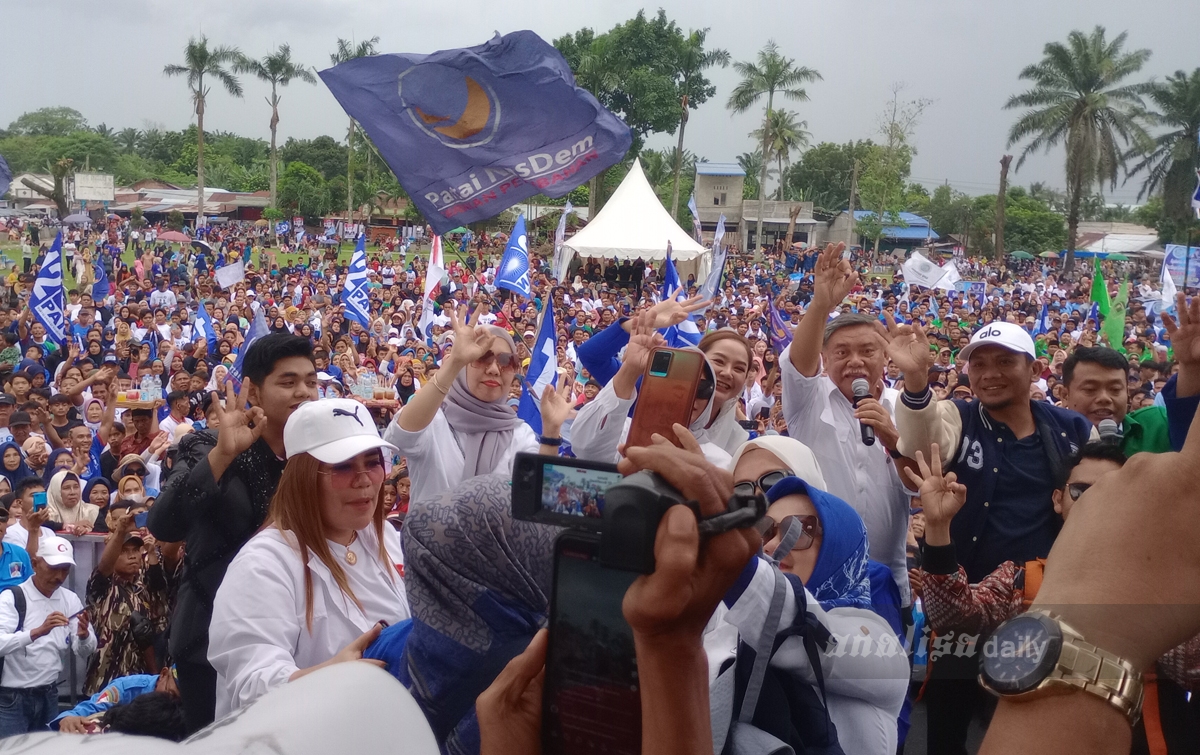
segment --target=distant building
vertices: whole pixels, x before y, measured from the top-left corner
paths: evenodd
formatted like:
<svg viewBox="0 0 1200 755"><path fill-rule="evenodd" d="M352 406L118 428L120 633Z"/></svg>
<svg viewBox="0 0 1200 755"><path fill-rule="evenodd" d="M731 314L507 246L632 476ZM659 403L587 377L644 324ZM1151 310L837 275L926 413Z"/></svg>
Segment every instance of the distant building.
<svg viewBox="0 0 1200 755"><path fill-rule="evenodd" d="M710 244L720 215L725 215L726 244L733 243L733 239L738 239L737 245L744 250L755 248L754 234L757 224L759 203L757 199L743 199L745 172L737 163L721 163L701 162L696 164L695 193L697 208L705 242ZM792 212L797 211L793 236L788 242L809 243L813 229L821 222L813 218L813 203L766 200L763 204L763 231L764 243L771 245L786 234Z"/></svg>
<svg viewBox="0 0 1200 755"><path fill-rule="evenodd" d="M937 241L940 237L930 226L929 220L913 213L901 212L898 216L899 224L884 226L880 244L881 249L902 248L907 249L922 246L931 241ZM855 226L851 228L850 216L847 211L839 212L830 222L819 225L813 242L819 244L845 242L849 246L859 246L865 248L873 245L874 241L857 234L858 222L875 218L877 214L868 210L856 210L854 214Z"/></svg>

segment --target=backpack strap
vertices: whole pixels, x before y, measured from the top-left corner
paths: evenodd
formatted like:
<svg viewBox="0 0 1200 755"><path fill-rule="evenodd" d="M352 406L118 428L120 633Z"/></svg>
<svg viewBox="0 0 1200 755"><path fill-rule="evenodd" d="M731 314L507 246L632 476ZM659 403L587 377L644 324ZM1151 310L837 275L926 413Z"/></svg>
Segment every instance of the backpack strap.
<svg viewBox="0 0 1200 755"><path fill-rule="evenodd" d="M14 633L22 631L24 627L27 605L26 597L19 584L5 589L4 592L10 592L13 597L14 606L16 610L18 619ZM6 656L0 656L0 682L2 682L4 667Z"/></svg>
<svg viewBox="0 0 1200 755"><path fill-rule="evenodd" d="M767 669L772 657L787 592L787 582L781 571L773 564L774 589L768 614L757 641L753 647L755 654L754 662L739 712L738 721L747 724L752 721Z"/></svg>
<svg viewBox="0 0 1200 755"><path fill-rule="evenodd" d="M1045 564L1042 558L1025 562L1023 569L1023 578L1024 582L1022 602L1023 610L1028 610L1034 601L1040 588L1044 576Z"/></svg>

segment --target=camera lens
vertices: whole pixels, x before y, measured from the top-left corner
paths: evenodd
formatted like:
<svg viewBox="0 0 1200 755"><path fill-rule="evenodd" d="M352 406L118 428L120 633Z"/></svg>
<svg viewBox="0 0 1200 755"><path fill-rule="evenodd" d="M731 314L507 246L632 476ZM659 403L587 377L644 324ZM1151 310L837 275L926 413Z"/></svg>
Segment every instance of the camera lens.
<svg viewBox="0 0 1200 755"><path fill-rule="evenodd" d="M651 366L650 374L654 376L661 377L667 376L672 361L673 355L670 351L663 350L655 352Z"/></svg>

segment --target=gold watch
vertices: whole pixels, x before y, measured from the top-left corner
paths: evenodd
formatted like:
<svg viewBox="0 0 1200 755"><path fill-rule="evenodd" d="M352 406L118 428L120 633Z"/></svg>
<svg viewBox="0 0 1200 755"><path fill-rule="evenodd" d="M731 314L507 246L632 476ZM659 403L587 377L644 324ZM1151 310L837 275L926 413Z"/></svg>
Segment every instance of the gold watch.
<svg viewBox="0 0 1200 755"><path fill-rule="evenodd" d="M1003 622L985 643L980 663L979 681L984 688L999 696L1019 700L1028 700L1080 690L1096 695L1117 708L1133 726L1140 716L1143 697L1143 674L1129 662L1086 641L1081 634L1046 610L1032 610Z"/></svg>

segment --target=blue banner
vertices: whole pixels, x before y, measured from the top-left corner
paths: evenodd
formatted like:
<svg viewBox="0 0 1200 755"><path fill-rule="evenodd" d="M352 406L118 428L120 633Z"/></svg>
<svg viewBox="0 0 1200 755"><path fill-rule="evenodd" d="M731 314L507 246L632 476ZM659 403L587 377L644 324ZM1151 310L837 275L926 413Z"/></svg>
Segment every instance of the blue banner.
<svg viewBox="0 0 1200 755"><path fill-rule="evenodd" d="M41 323L47 332L47 338L60 348L65 347L66 324L64 310L63 274L62 267L62 233L60 230L45 256L33 287L29 302L29 306L36 320Z"/></svg>
<svg viewBox="0 0 1200 755"><path fill-rule="evenodd" d="M496 285L519 294L527 298L532 298L530 279L530 264L527 247L526 225L523 214L519 215L511 233L496 278Z"/></svg>
<svg viewBox="0 0 1200 755"><path fill-rule="evenodd" d="M99 305L108 297L111 289L110 283L105 269L98 254L96 259L92 262L95 281L92 288L92 297L95 303Z"/></svg>
<svg viewBox="0 0 1200 755"><path fill-rule="evenodd" d="M778 356L782 359L793 338L792 329L790 323L782 317L772 302L768 302L770 313L770 320L769 327L772 346Z"/></svg>
<svg viewBox="0 0 1200 755"><path fill-rule="evenodd" d="M424 54L390 54L350 60L319 74L347 113L359 121L416 206L438 235L456 227L491 217L537 193L559 198L622 159L632 142L630 128L577 85L563 55L531 31L517 31L475 47Z"/></svg>
<svg viewBox="0 0 1200 755"><path fill-rule="evenodd" d="M370 326L368 287L366 267L365 234L359 236L351 261L342 300L346 308L345 313L347 317L357 322L365 329L369 330Z"/></svg>
<svg viewBox="0 0 1200 755"><path fill-rule="evenodd" d="M8 165L3 156L0 156L0 196L6 193L12 181L12 174Z"/></svg>
<svg viewBox="0 0 1200 755"><path fill-rule="evenodd" d="M556 339L553 310L553 306L545 306L541 323L525 379L522 383L522 393L518 407L517 416L529 424L538 435L542 434L542 423L540 409L540 401L543 390L549 385L555 385L557 376Z"/></svg>

